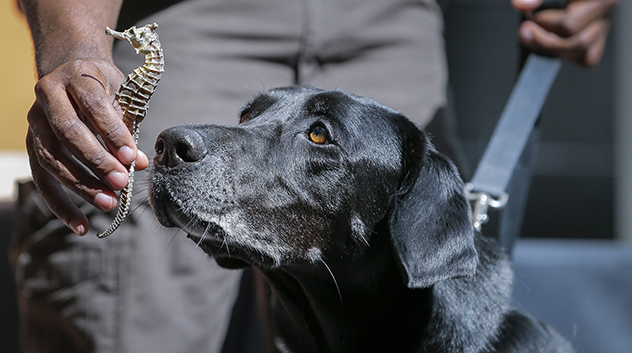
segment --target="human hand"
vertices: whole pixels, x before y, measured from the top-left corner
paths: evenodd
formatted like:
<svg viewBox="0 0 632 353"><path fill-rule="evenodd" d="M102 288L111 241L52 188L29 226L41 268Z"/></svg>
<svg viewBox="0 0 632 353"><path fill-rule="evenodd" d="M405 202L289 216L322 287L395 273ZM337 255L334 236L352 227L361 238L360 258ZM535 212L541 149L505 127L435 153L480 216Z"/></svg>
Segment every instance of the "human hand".
<svg viewBox="0 0 632 353"><path fill-rule="evenodd" d="M142 170L148 166L148 158L138 150L131 135L122 121L120 109L114 105L114 96L124 76L112 63L104 60L91 59L72 61L62 65L40 79L35 88L36 100L28 114L29 129L26 142L33 179L39 193L53 213L76 234L85 235L89 226L86 216L71 202L62 185L78 195L94 206L104 211L112 210L116 205L116 196L114 192L123 189L128 182L127 165L136 159L136 170ZM100 135L105 145L101 144L95 134Z"/></svg>
<svg viewBox="0 0 632 353"><path fill-rule="evenodd" d="M618 0L567 0L567 9L557 9L543 10L536 13L532 12L542 4L543 0L512 0L512 6L526 14L527 21L523 22L520 28L519 34L522 44L535 52L558 57L587 66L594 66L599 62L604 50L607 36L610 26L610 15L618 3Z"/></svg>

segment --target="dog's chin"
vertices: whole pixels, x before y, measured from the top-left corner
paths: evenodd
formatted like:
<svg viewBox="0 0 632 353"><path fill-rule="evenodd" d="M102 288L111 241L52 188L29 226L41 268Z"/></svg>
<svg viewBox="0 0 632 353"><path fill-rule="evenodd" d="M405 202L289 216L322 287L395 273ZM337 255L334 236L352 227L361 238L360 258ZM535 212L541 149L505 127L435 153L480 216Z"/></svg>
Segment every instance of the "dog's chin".
<svg viewBox="0 0 632 353"><path fill-rule="evenodd" d="M241 257L246 254L240 249L236 248L228 248L223 244L212 239L202 239L199 235L188 234L187 237L196 243L198 247L215 260L220 267L231 269L240 269L248 267L251 265L249 262Z"/></svg>
<svg viewBox="0 0 632 353"><path fill-rule="evenodd" d="M155 192L156 187L150 186L149 199L149 203L154 214L161 225L168 228L177 227L177 225L172 221L169 210L170 209L167 205L168 196L164 192L160 193Z"/></svg>
<svg viewBox="0 0 632 353"><path fill-rule="evenodd" d="M195 245L206 253L206 254L215 259L218 264L222 267L230 269L238 269L253 266L260 268L274 268L279 265L272 257L256 250L246 245L242 245L228 242L224 240L226 236L223 234L217 234L207 231L204 237L198 233L194 234L188 233L187 237L197 244ZM222 231L221 228L211 226L207 229L213 229Z"/></svg>
<svg viewBox="0 0 632 353"><path fill-rule="evenodd" d="M193 242L208 255L216 260L219 266L229 269L241 269L255 264L265 267L273 266L274 260L268 256L263 254L255 255L256 259L252 260L253 252L241 246L233 244L228 245L226 241L226 233L222 227L214 223L202 221L193 216L189 215L185 212L175 212L174 202L165 202L165 198L150 198L150 204L160 224L166 227L182 229Z"/></svg>
<svg viewBox="0 0 632 353"><path fill-rule="evenodd" d="M150 197L150 205L154 214L161 225L168 228L182 228L180 220L181 216L173 214L172 210L173 208L168 206L169 202L164 202L164 200Z"/></svg>

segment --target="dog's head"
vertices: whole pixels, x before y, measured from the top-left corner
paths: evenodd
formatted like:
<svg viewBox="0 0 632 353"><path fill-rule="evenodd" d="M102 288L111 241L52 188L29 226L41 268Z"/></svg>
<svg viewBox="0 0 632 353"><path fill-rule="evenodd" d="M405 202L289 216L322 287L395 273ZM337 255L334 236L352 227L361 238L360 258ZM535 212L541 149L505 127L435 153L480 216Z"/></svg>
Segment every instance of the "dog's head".
<svg viewBox="0 0 632 353"><path fill-rule="evenodd" d="M454 165L436 152L424 134L404 116L371 100L340 91L324 91L303 87L272 90L261 94L242 109L240 126L188 125L167 129L158 137L151 183L150 200L155 213L162 224L181 228L222 266L233 267L246 263L266 268L312 263L330 256L358 256L369 246L377 225L386 223L411 287L426 287L439 280L472 274L476 266L472 227L469 218L469 206L463 192L463 187Z"/></svg>

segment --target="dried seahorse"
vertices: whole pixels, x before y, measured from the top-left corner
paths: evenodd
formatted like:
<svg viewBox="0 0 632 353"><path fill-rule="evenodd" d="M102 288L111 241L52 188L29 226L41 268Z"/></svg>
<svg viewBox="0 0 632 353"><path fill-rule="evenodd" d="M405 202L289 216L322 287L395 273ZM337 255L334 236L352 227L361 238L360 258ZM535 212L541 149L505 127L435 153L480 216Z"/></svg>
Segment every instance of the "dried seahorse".
<svg viewBox="0 0 632 353"><path fill-rule="evenodd" d="M133 45L137 53L143 54L145 58L144 63L132 72L121 86L116 95L116 99L123 112L123 121L133 135L136 144L138 139L139 126L146 114L150 97L154 92L164 70L164 64L163 53L156 29L158 25L154 23L138 28L132 27L122 32L118 32L106 27L106 33L118 39L127 41ZM129 177L128 185L121 191L119 198L119 205L116 216L110 226L103 232L96 234L100 238L107 237L117 229L127 216L130 209L134 179L135 161L130 164L128 171Z"/></svg>

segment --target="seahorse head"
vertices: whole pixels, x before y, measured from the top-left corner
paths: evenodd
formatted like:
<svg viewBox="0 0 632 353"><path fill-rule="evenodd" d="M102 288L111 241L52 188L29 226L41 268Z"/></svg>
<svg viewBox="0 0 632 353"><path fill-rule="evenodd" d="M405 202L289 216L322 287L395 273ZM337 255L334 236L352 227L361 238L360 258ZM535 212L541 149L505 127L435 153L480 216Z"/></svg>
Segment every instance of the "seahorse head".
<svg viewBox="0 0 632 353"><path fill-rule="evenodd" d="M156 33L157 23L152 24L148 24L138 28L134 26L122 32L115 31L109 28L106 28L106 33L118 39L127 41L133 45L137 53L146 54L152 50L151 42L158 41L158 34Z"/></svg>

